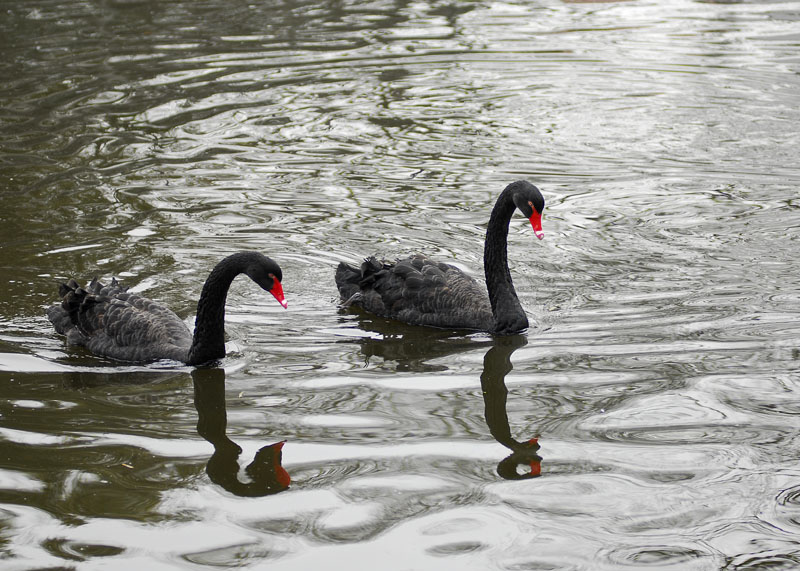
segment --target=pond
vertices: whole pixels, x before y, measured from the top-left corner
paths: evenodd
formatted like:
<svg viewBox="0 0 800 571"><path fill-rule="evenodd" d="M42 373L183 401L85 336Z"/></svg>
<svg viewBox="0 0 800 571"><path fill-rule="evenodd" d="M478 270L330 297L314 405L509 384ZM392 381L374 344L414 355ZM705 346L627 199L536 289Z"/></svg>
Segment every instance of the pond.
<svg viewBox="0 0 800 571"><path fill-rule="evenodd" d="M800 1L431 1L9 0L0 14L0 189L0 257L5 293L0 299L0 555L3 569L281 569L570 569L794 569L800 567L800 271ZM342 307L333 278L337 264L375 255L391 260L417 252L454 264L482 282L483 245L489 213L501 189L520 178L538 185L546 201L541 242L518 212L510 223L508 258L514 285L531 324L523 334L507 337L405 325ZM191 329L203 280L220 258L240 250L258 250L280 263L288 310L245 277L235 280L226 300L227 356L212 367L193 368L174 362L122 363L67 345L45 316L64 280L112 279L173 309Z"/></svg>

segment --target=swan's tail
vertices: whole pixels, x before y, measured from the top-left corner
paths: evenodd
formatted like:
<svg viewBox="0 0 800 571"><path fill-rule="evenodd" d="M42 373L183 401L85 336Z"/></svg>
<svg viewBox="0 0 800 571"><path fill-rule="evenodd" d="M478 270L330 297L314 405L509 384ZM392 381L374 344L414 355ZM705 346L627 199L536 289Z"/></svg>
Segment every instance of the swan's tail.
<svg viewBox="0 0 800 571"><path fill-rule="evenodd" d="M335 281L342 300L349 301L352 297L360 292L359 283L361 280L361 273L359 269L342 261L338 266L335 275Z"/></svg>
<svg viewBox="0 0 800 571"><path fill-rule="evenodd" d="M102 289L103 286L96 278L84 289L73 279L59 285L60 304L50 307L47 312L48 317L57 332L61 334L68 334L70 330L76 328L81 329L80 316L82 308Z"/></svg>
<svg viewBox="0 0 800 571"><path fill-rule="evenodd" d="M375 257L370 257L365 259L359 268L349 264L341 262L337 268L335 276L335 281L341 297L345 302L345 307L359 298L363 287L370 285L374 281L374 277L377 272L383 269L384 265Z"/></svg>
<svg viewBox="0 0 800 571"><path fill-rule="evenodd" d="M59 284L59 296L62 300L60 304L49 307L47 311L47 316L53 325L57 333L66 335L68 331L76 326L76 321L72 320L77 314L77 310L80 305L76 298L86 293L73 278L66 283Z"/></svg>
<svg viewBox="0 0 800 571"><path fill-rule="evenodd" d="M119 293L125 292L127 288L122 288L114 278L110 285L106 286L95 277L84 289L73 279L59 285L59 294L62 302L47 309L47 315L57 332L61 334L68 334L70 330L77 328L82 334L87 334L95 327L86 321L92 313L93 306L99 302L105 300L109 297Z"/></svg>

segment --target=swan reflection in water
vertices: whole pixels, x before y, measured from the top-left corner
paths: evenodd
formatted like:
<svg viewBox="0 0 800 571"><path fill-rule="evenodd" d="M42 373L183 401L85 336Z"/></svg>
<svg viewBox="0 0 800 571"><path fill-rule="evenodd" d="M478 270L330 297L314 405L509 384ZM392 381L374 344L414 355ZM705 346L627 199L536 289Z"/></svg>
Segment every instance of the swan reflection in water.
<svg viewBox="0 0 800 571"><path fill-rule="evenodd" d="M257 452L252 462L244 470L250 481L245 483L239 479L239 457L243 449L226 436L227 421L225 399L225 369L213 368L211 369L196 369L192 371L195 404L198 414L197 432L214 446L214 452L207 464L206 470L210 480L237 496L250 497L258 497L278 493L287 489L290 483L290 476L281 464L284 441L264 446Z"/></svg>
<svg viewBox="0 0 800 571"><path fill-rule="evenodd" d="M498 442L513 452L498 463L497 472L504 479L515 480L533 478L541 475L541 458L537 453L539 449L538 438L533 438L521 443L512 437L507 412L507 400L508 392L505 382L505 377L513 368L510 358L514 351L527 343L526 337L519 335L507 337L495 338L495 342L484 357L484 368L480 378L485 408L485 418L491 434ZM524 466L522 474L517 470L520 466Z"/></svg>
<svg viewBox="0 0 800 571"><path fill-rule="evenodd" d="M449 370L449 364L435 363L437 359L474 350L480 347L491 345L491 341L477 340L471 337L465 337L462 331L443 329L424 328L381 317L370 315L357 308L354 310L359 331L370 332L370 336L359 338L358 343L366 364L376 357L386 362L393 362L397 371L417 373L429 373ZM342 343L353 343L350 338ZM345 313L343 308L339 313Z"/></svg>
<svg viewBox="0 0 800 571"><path fill-rule="evenodd" d="M512 438L506 408L508 391L505 385L505 377L512 369L510 358L514 351L528 343L524 335L494 337L490 340L463 336L463 332L441 329L423 328L357 312L356 321L360 329L376 335L359 340L361 351L367 361L376 356L386 361L395 361L397 371L422 373L447 370L449 366L431 362L444 357L488 346L488 351L485 355L481 383L485 407L485 418L493 437L501 444L510 449L512 453L498 464L497 473L505 479L525 479L537 477L541 472L541 458L537 453L540 447L536 438L521 442ZM525 472L518 472L520 465Z"/></svg>

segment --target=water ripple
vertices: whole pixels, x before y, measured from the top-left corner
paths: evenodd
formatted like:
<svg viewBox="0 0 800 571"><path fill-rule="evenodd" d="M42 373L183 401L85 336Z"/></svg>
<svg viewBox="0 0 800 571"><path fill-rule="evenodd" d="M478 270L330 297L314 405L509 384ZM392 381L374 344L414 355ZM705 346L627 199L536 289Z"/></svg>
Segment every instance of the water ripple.
<svg viewBox="0 0 800 571"><path fill-rule="evenodd" d="M6 294L0 298L0 470L2 539L6 563L16 568L64 567L236 566L303 569L379 562L386 569L783 568L797 566L798 357L798 119L797 2L683 2L673 11L655 2L462 3L373 1L252 3L111 1L102 3L12 2L0 20L4 80L0 86L0 175L7 200L0 214ZM43 316L64 278L114 277L174 309L191 327L202 282L217 259L242 248L264 251L282 264L288 311L245 280L236 280L227 298L227 349L222 390L209 403L218 438L206 441L188 368L173 364L125 365L66 346ZM523 345L508 347L487 335L424 331L341 311L332 277L337 263L376 254L390 258L416 251L449 260L480 279L485 226L497 192L517 178L531 179L545 192L545 241L534 240L524 219L515 216L508 235L511 275L532 323ZM207 467L220 442L239 453L226 469L244 483L246 465L264 445L281 440L291 486L275 495L244 499L216 482ZM520 460L526 479L506 480L498 463Z"/></svg>

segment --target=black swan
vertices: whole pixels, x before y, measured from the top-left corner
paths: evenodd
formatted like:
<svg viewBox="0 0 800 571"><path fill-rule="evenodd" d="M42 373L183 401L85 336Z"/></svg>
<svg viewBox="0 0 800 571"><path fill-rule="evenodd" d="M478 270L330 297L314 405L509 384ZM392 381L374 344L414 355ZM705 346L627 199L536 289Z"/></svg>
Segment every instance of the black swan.
<svg viewBox="0 0 800 571"><path fill-rule="evenodd" d="M147 298L128 292L113 279L109 286L104 285L95 278L84 290L73 279L59 287L62 303L48 308L47 315L58 333L66 335L68 344L85 346L93 353L123 361L144 362L169 359L183 362L190 365L198 365L225 357L224 320L226 296L233 279L243 272L286 307L281 281L282 273L277 263L258 252L239 252L226 257L215 266L205 282L198 302L194 336L188 329L182 320L171 310Z"/></svg>
<svg viewBox="0 0 800 571"><path fill-rule="evenodd" d="M512 334L528 328L528 320L515 292L507 262L507 240L509 223L515 209L519 209L530 222L537 237L542 240L541 216L544 208L544 199L537 187L523 180L509 184L500 194L492 211L487 229L484 253L484 266L488 296L475 280L454 266L436 262L422 255L415 255L395 263L380 262L374 257L367 258L359 268L341 262L336 271L335 280L345 306L356 305L371 313L412 324L444 328L480 330L500 335Z"/></svg>

